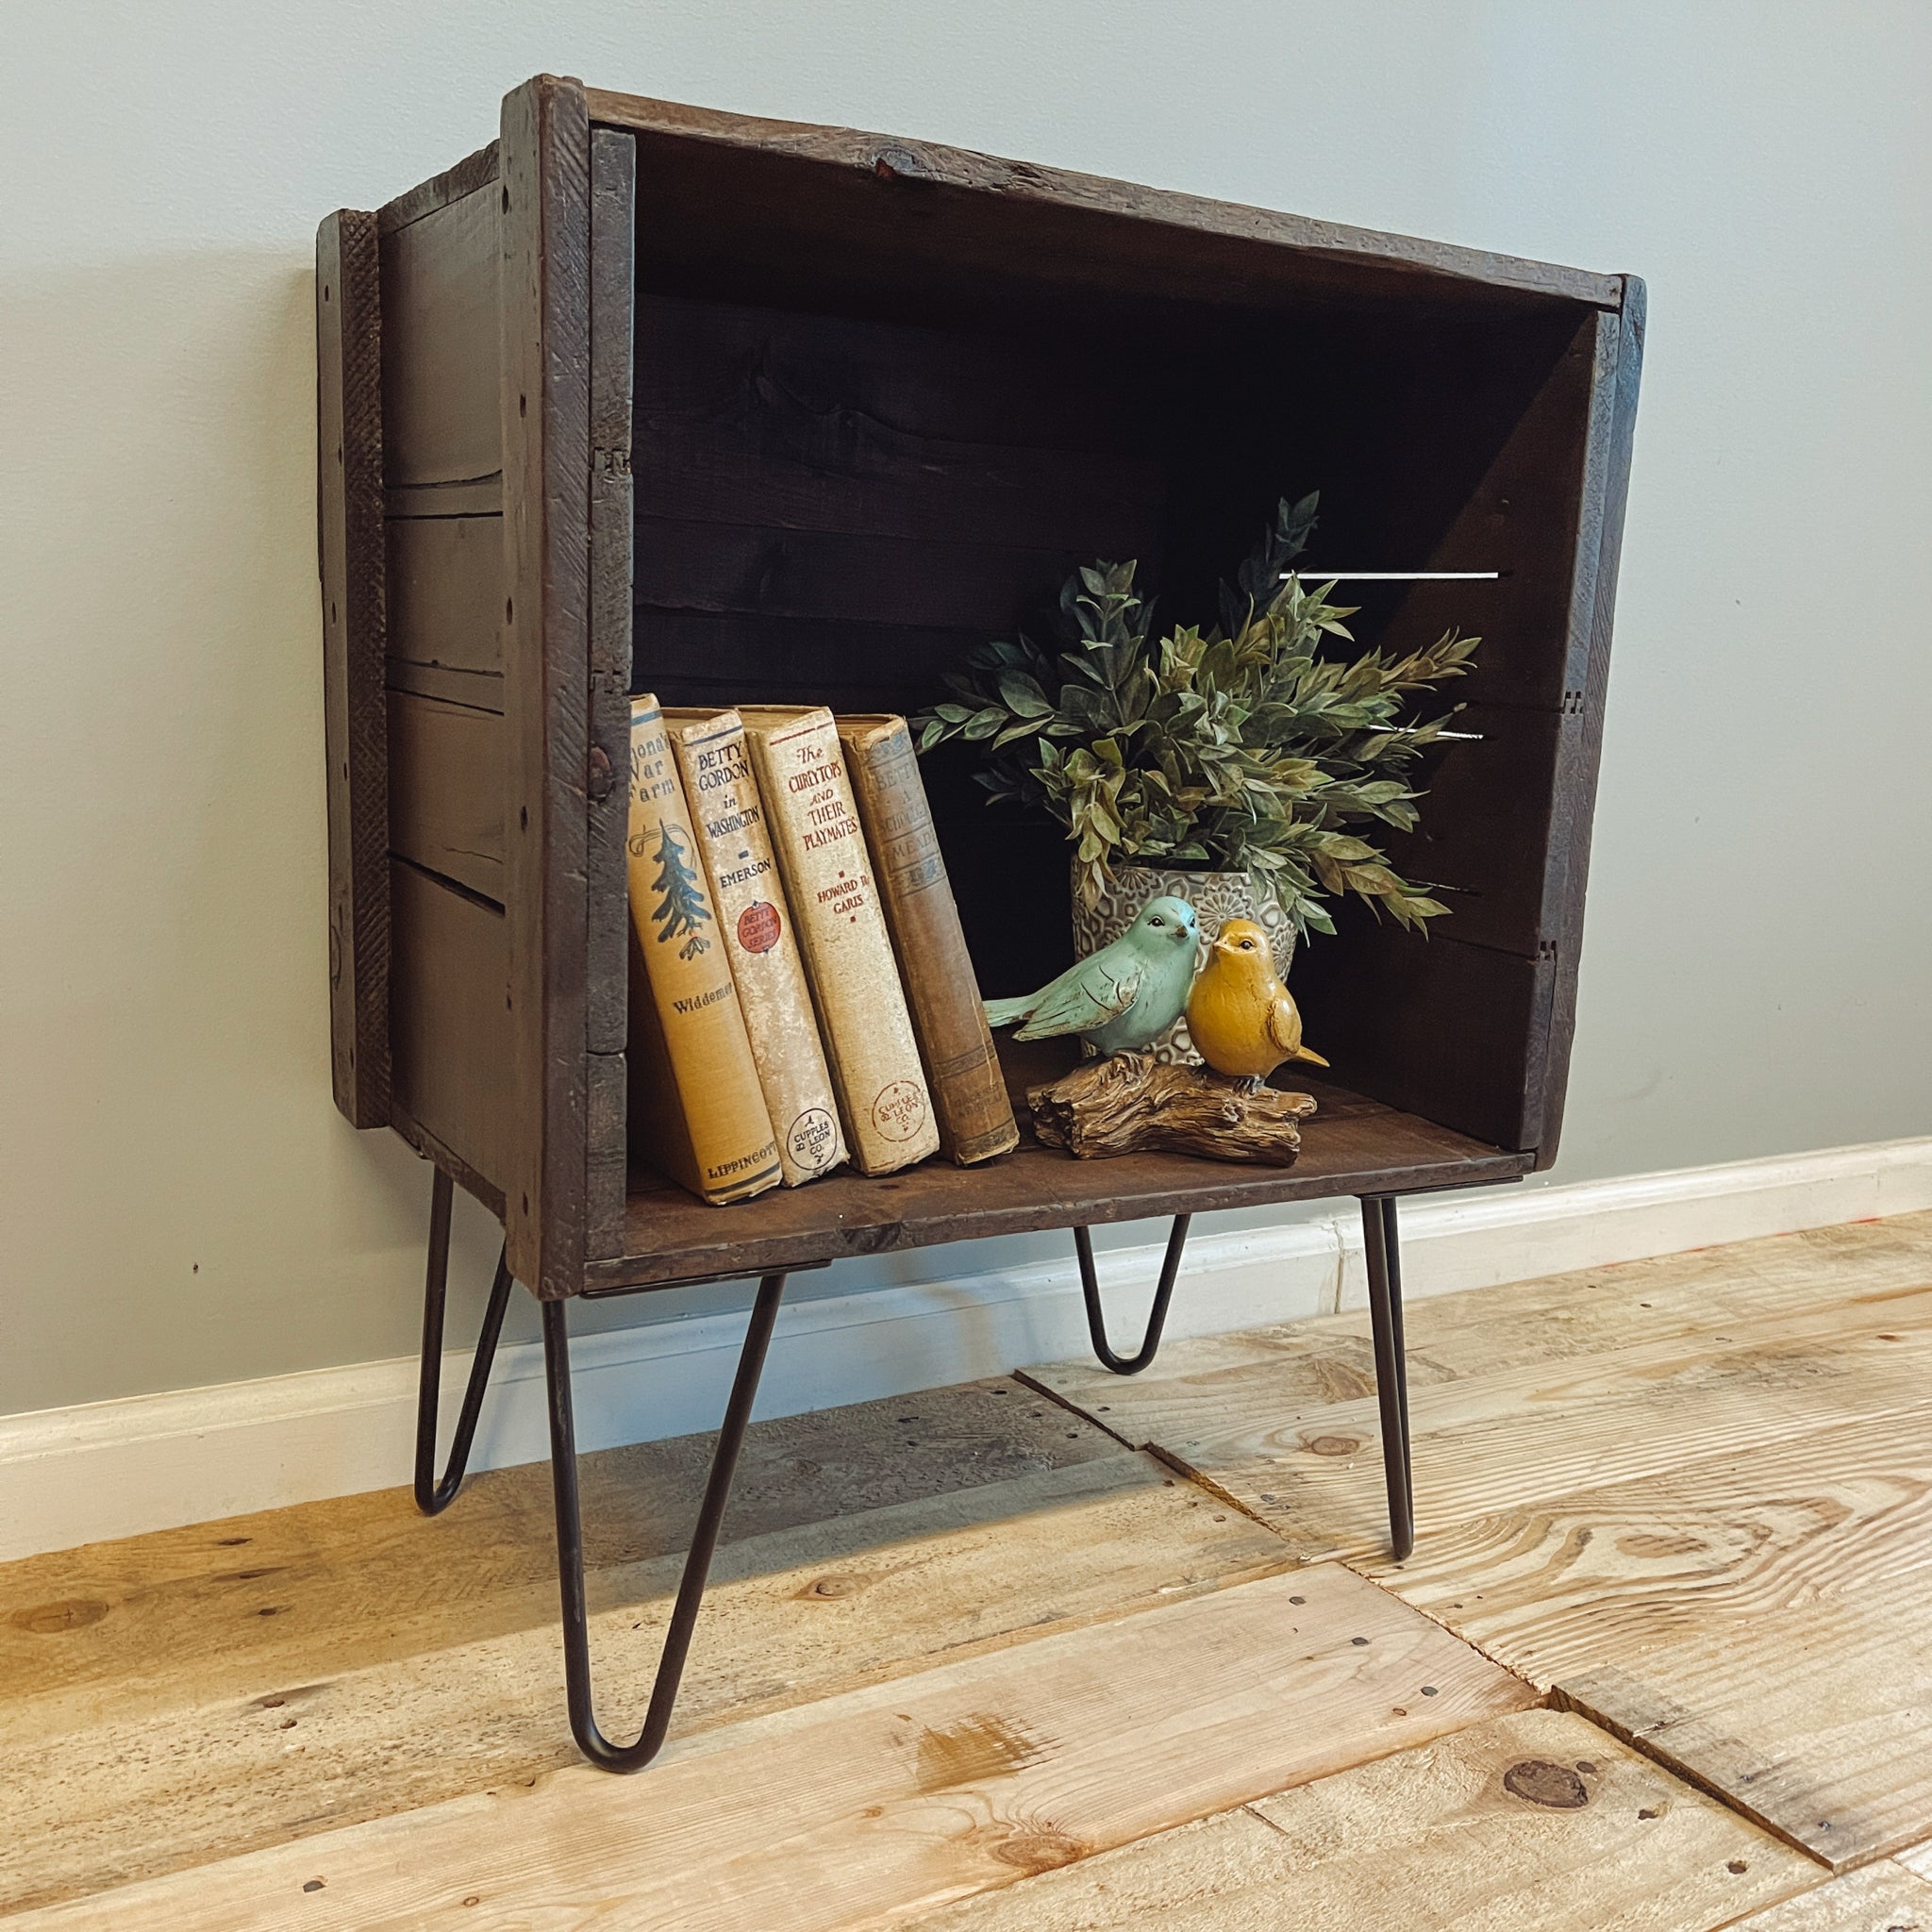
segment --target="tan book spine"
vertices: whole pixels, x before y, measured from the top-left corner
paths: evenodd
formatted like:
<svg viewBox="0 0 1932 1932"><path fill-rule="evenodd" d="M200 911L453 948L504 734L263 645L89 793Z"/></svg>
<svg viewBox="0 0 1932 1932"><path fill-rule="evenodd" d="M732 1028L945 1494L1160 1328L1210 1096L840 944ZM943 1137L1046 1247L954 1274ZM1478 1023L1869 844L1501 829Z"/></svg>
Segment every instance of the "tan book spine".
<svg viewBox="0 0 1932 1932"><path fill-rule="evenodd" d="M653 696L632 700L628 834L628 878L632 933L632 1120L640 1141L670 1174L708 1201L723 1206L776 1187L783 1175L778 1153L708 885L698 841L659 707Z"/></svg>
<svg viewBox="0 0 1932 1932"><path fill-rule="evenodd" d="M939 1151L934 1113L834 721L828 709L740 707L793 911L854 1165L868 1175L893 1172Z"/></svg>
<svg viewBox="0 0 1932 1932"><path fill-rule="evenodd" d="M941 1151L958 1165L970 1165L1013 1150L1020 1136L951 890L908 724L899 716L854 715L837 720L861 822L874 862L936 1115Z"/></svg>
<svg viewBox="0 0 1932 1932"><path fill-rule="evenodd" d="M796 1186L830 1171L848 1158L836 1099L798 944L795 924L779 873L741 723L735 710L694 712L673 708L665 710L666 724L695 824L722 937L771 1119L787 1186Z"/></svg>

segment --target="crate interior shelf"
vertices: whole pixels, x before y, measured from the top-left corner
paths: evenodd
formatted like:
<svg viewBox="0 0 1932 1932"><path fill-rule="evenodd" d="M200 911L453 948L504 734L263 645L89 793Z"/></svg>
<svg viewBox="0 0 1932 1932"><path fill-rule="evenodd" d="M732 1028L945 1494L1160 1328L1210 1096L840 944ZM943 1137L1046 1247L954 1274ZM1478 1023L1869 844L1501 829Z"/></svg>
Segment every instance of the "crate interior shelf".
<svg viewBox="0 0 1932 1932"><path fill-rule="evenodd" d="M887 137L723 115L542 78L508 98L499 141L376 212L329 218L318 275L336 1095L352 1121L394 1128L504 1218L514 1274L545 1298L1008 1231L1337 1193L1387 1193L1515 1176L1554 1158L1561 1117L1642 304L1637 282L1191 198ZM1399 652L1457 625L1483 635L1459 741L1429 754L1425 825L1392 855L1454 906L1427 942L1352 914L1295 962L1296 991L1335 1078L1287 1174L1153 1156L1090 1165L1032 1146L983 1169L831 1179L717 1210L637 1170L627 1137L624 783L628 693L653 689L668 703L801 702L913 711L970 644L1024 627L1044 636L1057 587L1079 562L1134 557L1163 614L1211 619L1217 577L1254 543L1280 494L1322 491L1321 558L1362 570L1497 571L1494 580L1360 584L1359 642ZM1070 959L1065 845L1056 826L990 810L953 747L927 761L927 785L983 991L1029 990Z"/></svg>
<svg viewBox="0 0 1932 1932"><path fill-rule="evenodd" d="M1024 1129L1021 1149L986 1168L962 1170L936 1160L877 1180L844 1173L801 1189L774 1191L729 1209L711 1208L646 1169L633 1174L627 1202L625 1256L591 1264L590 1291L735 1273L760 1273L964 1239L1373 1191L1419 1191L1515 1179L1531 1169L1532 1156L1500 1150L1325 1082L1302 1079L1298 1071L1279 1083L1316 1094L1321 1111L1304 1125L1304 1153L1290 1170L1238 1166L1182 1155L1146 1154L1083 1162L1038 1144ZM1054 1042L1002 1047L1017 1117L1024 1124L1024 1090L1067 1070L1074 1057Z"/></svg>

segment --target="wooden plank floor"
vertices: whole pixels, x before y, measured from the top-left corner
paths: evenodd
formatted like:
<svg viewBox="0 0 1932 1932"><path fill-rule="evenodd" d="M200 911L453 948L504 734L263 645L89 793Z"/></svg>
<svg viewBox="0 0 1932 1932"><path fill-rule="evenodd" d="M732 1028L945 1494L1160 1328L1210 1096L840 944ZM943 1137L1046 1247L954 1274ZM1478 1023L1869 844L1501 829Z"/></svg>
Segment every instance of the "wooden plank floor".
<svg viewBox="0 0 1932 1932"><path fill-rule="evenodd" d="M1341 1557L1491 1656L1839 1871L1932 1837L1932 1214L1913 1215L1423 1302L1409 1311L1418 1539L1412 1558L1391 1565L1374 1532L1383 1478L1363 1314L1174 1346L1147 1376L1127 1385L1072 1363L1027 1374L1131 1442L1145 1444L1273 1526L1304 1557Z"/></svg>
<svg viewBox="0 0 1932 1932"><path fill-rule="evenodd" d="M485 1475L432 1524L397 1490L0 1565L0 1911L20 1925L721 1927L1229 1931L1308 1927L1932 1927L1932 1216L1915 1216L1419 1303L1409 1311L1421 1541L1408 1564L1388 1564L1365 1315L1174 1344L1133 1382L1075 1364L755 1427L669 1750L641 1779L610 1779L577 1763L563 1724L546 1471ZM585 1458L599 1693L611 1729L636 1724L710 1444L700 1437Z"/></svg>

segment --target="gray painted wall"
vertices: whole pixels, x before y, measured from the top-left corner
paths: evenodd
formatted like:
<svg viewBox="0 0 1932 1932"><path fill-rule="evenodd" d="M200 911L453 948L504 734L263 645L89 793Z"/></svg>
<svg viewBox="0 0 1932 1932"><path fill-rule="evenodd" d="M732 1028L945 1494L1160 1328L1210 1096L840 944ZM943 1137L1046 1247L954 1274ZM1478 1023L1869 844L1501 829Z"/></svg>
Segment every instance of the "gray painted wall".
<svg viewBox="0 0 1932 1932"><path fill-rule="evenodd" d="M501 93L535 70L758 113L857 124L1335 219L1648 277L1652 322L1611 692L1573 1098L1558 1181L1927 1132L1927 529L1932 527L1927 208L1932 206L1932 13L1921 5L1430 4L1172 6L1029 0L956 6L518 0L438 8L320 0L300 8L15 1L7 23L16 75L0 138L10 207L0 238L1 814L7 857L0 924L0 1152L8 1343L0 1355L0 1413L402 1354L412 1349L427 1174L391 1138L353 1134L329 1106L324 974L324 836L312 488L312 229L328 208L375 205L491 137ZM815 1278L808 1292L987 1264L963 1249ZM458 1261L479 1283L491 1257L484 1216L463 1213ZM605 1308L607 1324L673 1309Z"/></svg>

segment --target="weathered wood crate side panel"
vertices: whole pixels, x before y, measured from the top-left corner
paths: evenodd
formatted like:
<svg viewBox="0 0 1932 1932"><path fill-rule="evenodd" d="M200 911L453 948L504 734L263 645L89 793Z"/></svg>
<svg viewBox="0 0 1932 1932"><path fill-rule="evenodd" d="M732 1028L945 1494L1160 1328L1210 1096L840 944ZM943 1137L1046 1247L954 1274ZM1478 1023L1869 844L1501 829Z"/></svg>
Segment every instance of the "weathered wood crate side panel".
<svg viewBox="0 0 1932 1932"><path fill-rule="evenodd" d="M1560 888L1575 810L1574 748L1585 728L1583 691L1574 684L1575 627L1591 608L1602 497L1604 339L1618 329L1618 318L1590 309L1572 321L1503 435L1470 436L1489 455L1417 568L1503 570L1499 583L1405 587L1385 621L1358 626L1385 652L1418 650L1453 625L1483 635L1473 675L1442 689L1442 705L1468 703L1457 724L1480 736L1430 753L1419 772L1423 822L1417 833L1390 840L1391 859L1408 875L1440 886L1450 911L1424 941L1346 909L1341 941L1312 946L1298 967L1311 1034L1355 1089L1507 1148L1544 1146L1567 1072L1567 1041L1555 1035L1555 998L1561 961L1574 958L1581 908L1566 908ZM1441 405L1446 431L1457 422L1454 393ZM1515 379L1536 374L1532 354Z"/></svg>
<svg viewBox="0 0 1932 1932"><path fill-rule="evenodd" d="M500 630L504 591L499 346L500 201L494 152L487 149L388 206L380 217L380 274L391 322L383 338L385 553L392 593L383 672L390 735L387 839L392 858L393 973L390 1038L398 1071L394 1124L409 1141L499 1211L509 1177L509 1079L502 842L505 803Z"/></svg>
<svg viewBox="0 0 1932 1932"><path fill-rule="evenodd" d="M498 407L500 355L498 321L502 218L500 192L494 183L474 191L382 237L382 292L388 324L384 362L385 483L390 491L414 491L416 501L497 476L502 469L502 437Z"/></svg>
<svg viewBox="0 0 1932 1932"><path fill-rule="evenodd" d="M511 1095L509 1078L507 947L504 912L487 902L398 860L391 868L395 962L391 987L393 1074L396 1108L492 1186L510 1170Z"/></svg>
<svg viewBox="0 0 1932 1932"><path fill-rule="evenodd" d="M623 1251L627 1168L627 854L629 699L632 663L633 441L636 143L630 134L596 128L591 137L591 375L589 779L588 784L586 1042L589 1088L586 1124L586 1252L592 1257L612 1257Z"/></svg>
<svg viewBox="0 0 1932 1932"><path fill-rule="evenodd" d="M1545 1169L1556 1159L1564 1110L1574 1030L1591 842L1599 771L1614 615L1643 350L1648 298L1641 279L1630 276L1622 316L1602 318L1604 341L1597 361L1598 419L1607 413L1595 459L1596 528L1590 599L1574 625L1571 681L1580 699L1569 712L1557 778L1558 825L1546 899L1555 946L1550 1033L1537 1166Z"/></svg>
<svg viewBox="0 0 1932 1932"><path fill-rule="evenodd" d="M391 660L480 675L501 675L505 572L503 525L500 515L391 516L387 525L389 592L388 655Z"/></svg>
<svg viewBox="0 0 1932 1932"><path fill-rule="evenodd" d="M583 1285L587 1173L588 791L590 681L590 126L579 84L541 75L505 98L501 140L501 439L508 581L503 631L507 791L505 823L514 1147L506 1200L509 1261L518 1278L545 1299L576 1293Z"/></svg>
<svg viewBox="0 0 1932 1932"><path fill-rule="evenodd" d="M1352 1090L1496 1147L1521 1150L1538 1145L1554 973L1552 960L1465 942L1449 932L1449 920L1426 940L1369 930L1372 915L1364 908L1343 905L1337 915L1341 937L1311 942L1306 966L1299 954L1294 967L1309 1042L1332 1061L1336 1076Z"/></svg>
<svg viewBox="0 0 1932 1932"><path fill-rule="evenodd" d="M407 691L391 691L389 695L390 797L391 852L501 905L504 897L503 832L503 719L496 713Z"/></svg>
<svg viewBox="0 0 1932 1932"><path fill-rule="evenodd" d="M383 673L385 638L382 474L381 334L376 216L345 209L325 219L318 235L317 278L319 558L323 627L329 864L328 936L333 1091L339 1109L358 1127L381 1126L390 1121L389 980L391 941L387 848L387 756Z"/></svg>

